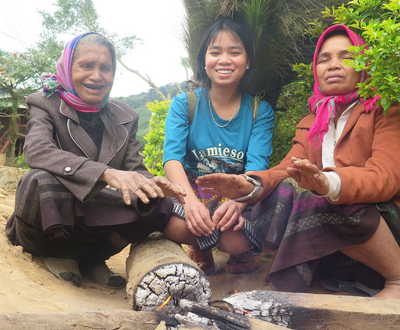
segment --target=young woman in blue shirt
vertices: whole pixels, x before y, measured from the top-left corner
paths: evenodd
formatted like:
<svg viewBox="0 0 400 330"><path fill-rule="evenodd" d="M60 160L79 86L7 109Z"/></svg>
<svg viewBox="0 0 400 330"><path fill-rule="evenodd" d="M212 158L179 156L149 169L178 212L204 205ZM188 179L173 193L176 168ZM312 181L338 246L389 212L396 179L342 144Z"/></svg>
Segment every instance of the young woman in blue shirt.
<svg viewBox="0 0 400 330"><path fill-rule="evenodd" d="M269 165L269 157L272 151L271 141L274 118L272 107L266 101L252 102L253 98L246 90L256 70L254 41L250 27L243 19L218 18L204 34L198 53L196 77L204 86L194 91L197 104L193 119L189 116L188 94L181 94L173 99L166 119L164 153L164 168L168 180L181 185L187 193L184 205L176 201L175 207L180 210L181 217L175 216L171 217L164 231L165 236L177 242L189 245L188 255L208 274L215 273L215 268L211 248L215 246L221 251L231 254L227 264L227 272L240 273L252 271L259 266L262 243L251 225L252 205L204 193L195 183L197 177L207 174L219 172L231 174L244 174L249 171L266 170Z"/></svg>

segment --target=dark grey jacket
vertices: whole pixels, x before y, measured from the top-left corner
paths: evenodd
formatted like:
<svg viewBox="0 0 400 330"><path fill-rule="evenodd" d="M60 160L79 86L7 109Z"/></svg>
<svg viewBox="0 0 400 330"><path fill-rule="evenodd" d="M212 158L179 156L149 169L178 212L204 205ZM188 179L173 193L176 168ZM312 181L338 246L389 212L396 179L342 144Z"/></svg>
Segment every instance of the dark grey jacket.
<svg viewBox="0 0 400 330"><path fill-rule="evenodd" d="M143 165L140 153L140 142L135 138L138 127L138 114L129 106L125 103L113 100L109 100L105 110L113 112L116 123L116 135L113 140L109 132L105 127L101 148L98 154L98 161L94 161L97 150L93 141L80 125L76 110L62 101L58 93L53 94L50 98L46 98L41 91L28 96L27 101L30 111L30 119L28 123L28 130L23 151L26 162L29 167L46 170L56 176L59 181L64 185L80 200L84 202L93 197L105 187L107 183L98 181L98 179L107 167L123 170L136 171L149 178L153 177ZM137 203L133 196L132 207Z"/></svg>

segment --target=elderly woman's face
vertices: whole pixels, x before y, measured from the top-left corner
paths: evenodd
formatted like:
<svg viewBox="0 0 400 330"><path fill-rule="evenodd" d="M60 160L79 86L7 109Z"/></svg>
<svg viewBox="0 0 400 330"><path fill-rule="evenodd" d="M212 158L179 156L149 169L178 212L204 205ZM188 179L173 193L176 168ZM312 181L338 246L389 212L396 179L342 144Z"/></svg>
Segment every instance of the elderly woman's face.
<svg viewBox="0 0 400 330"><path fill-rule="evenodd" d="M349 37L342 35L337 35L329 38L323 43L317 58L316 69L316 75L322 92L329 95L346 94L352 91L356 88L356 84L360 82L360 73L355 71L352 67L344 66L343 59L352 59L352 54L347 49L353 45Z"/></svg>
<svg viewBox="0 0 400 330"><path fill-rule="evenodd" d="M97 104L102 102L105 97L111 90L113 83L113 71L112 60L110 52L106 47L93 44L81 44L83 45L78 45L71 69L72 81L73 86L79 96L85 103L92 104Z"/></svg>

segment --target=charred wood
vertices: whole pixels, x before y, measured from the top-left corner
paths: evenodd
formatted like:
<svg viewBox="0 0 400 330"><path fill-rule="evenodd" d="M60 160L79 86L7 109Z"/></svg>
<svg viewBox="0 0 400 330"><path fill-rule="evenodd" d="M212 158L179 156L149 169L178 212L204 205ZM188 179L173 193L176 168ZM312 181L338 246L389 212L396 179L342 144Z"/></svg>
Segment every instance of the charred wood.
<svg viewBox="0 0 400 330"><path fill-rule="evenodd" d="M348 296L294 293L256 290L257 291L243 292L224 299L232 304L237 312L242 310L246 313L249 312L251 316L291 329L302 330L384 330L400 330L400 301L396 299L370 298Z"/></svg>
<svg viewBox="0 0 400 330"><path fill-rule="evenodd" d="M166 306L162 308L161 312L170 315L178 313L180 309L179 304L179 300L184 298L190 300L196 301L202 304L206 304L210 301L211 293L210 284L206 276L200 268L191 260L186 255L181 246L171 241L166 239L161 235L151 235L150 237L138 243L131 246L130 254L126 263L126 271L128 278L126 290L130 304L131 303L134 310L138 310L153 311L171 296L171 300Z"/></svg>

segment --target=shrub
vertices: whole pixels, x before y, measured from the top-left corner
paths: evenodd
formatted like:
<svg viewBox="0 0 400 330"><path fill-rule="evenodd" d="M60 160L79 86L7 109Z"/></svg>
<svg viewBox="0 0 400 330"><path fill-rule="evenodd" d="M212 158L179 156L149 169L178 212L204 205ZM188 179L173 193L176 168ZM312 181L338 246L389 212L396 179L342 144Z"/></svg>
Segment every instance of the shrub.
<svg viewBox="0 0 400 330"><path fill-rule="evenodd" d="M166 117L169 107L171 101L155 101L147 103L147 107L152 113L150 120L150 130L148 134L144 136L144 140L147 142L145 146L143 151L144 159L144 163L150 172L154 175L165 176L163 165L163 153L165 134L164 126Z"/></svg>

